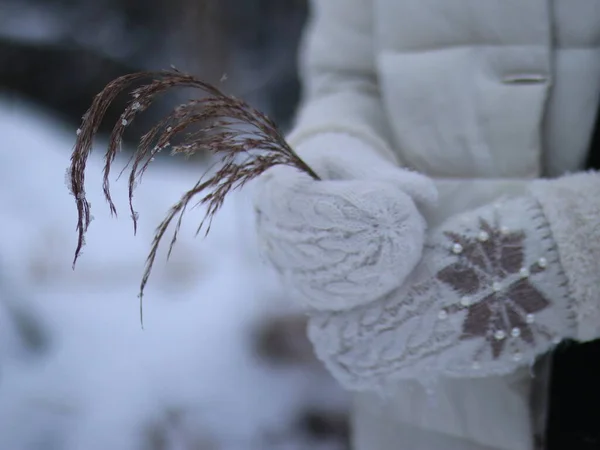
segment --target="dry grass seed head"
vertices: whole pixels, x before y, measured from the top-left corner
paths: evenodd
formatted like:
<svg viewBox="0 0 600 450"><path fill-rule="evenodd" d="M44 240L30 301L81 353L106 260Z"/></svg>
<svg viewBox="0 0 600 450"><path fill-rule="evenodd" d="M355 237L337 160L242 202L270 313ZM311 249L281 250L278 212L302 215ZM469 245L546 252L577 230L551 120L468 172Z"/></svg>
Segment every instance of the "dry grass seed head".
<svg viewBox="0 0 600 450"><path fill-rule="evenodd" d="M197 88L206 95L178 106L158 123L141 138L138 147L122 170L121 174L129 168L128 187L129 208L136 233L138 216L133 206L134 189L157 154L169 146L175 136L184 134L182 141L173 147L171 153L189 156L200 151L207 151L219 158L220 168L211 175L205 174L170 210L157 228L146 263L140 286L140 314L142 314L142 296L150 275L160 243L173 220L178 217L170 243L168 255L170 255L177 238L185 211L193 200L197 199L195 205L206 206L205 217L198 226L197 233L204 229L209 232L212 219L222 206L227 195L276 165L289 165L306 173L316 180L320 178L288 145L275 123L262 113L241 100L225 94L214 86L173 68L158 72L143 72L126 75L112 81L94 99L91 106L83 116L72 155L68 175L69 188L75 198L78 215L77 225L78 239L73 262L74 267L85 242L85 234L91 222L90 205L85 194L85 169L95 136L107 110L118 94L126 90L135 82L151 80L131 91L131 98L114 127L110 136L103 169L103 192L112 214L116 215L117 211L111 196L109 178L112 166L120 149L124 132L139 113L147 109L158 96L174 88Z"/></svg>

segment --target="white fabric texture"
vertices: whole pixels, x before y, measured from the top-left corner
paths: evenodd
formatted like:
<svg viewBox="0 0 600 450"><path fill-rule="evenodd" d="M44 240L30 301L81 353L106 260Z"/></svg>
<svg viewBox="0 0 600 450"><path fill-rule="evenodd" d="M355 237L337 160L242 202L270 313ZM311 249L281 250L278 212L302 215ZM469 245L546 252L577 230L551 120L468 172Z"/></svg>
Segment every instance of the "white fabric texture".
<svg viewBox="0 0 600 450"><path fill-rule="evenodd" d="M528 406L531 380L528 367L508 376L467 379L446 379L438 385L426 387L417 380L405 380L383 396L367 391L357 393L354 404L356 412L353 420L354 448L364 449L487 450L528 450L532 448L533 433Z"/></svg>
<svg viewBox="0 0 600 450"><path fill-rule="evenodd" d="M436 199L436 190L432 181L418 174L396 167L356 139L334 135L321 137L298 148L297 152L323 180L316 182L296 169L281 166L270 170L259 182L256 195L255 207L261 247L273 266L281 272L288 288L293 290L294 296L313 308L328 310L338 310L371 302L399 287L420 259L426 230L426 223L415 203L432 206ZM328 151L318 151L327 148L330 143L335 145Z"/></svg>
<svg viewBox="0 0 600 450"><path fill-rule="evenodd" d="M599 338L600 332L600 174L592 171L554 180L539 180L532 184L531 191L542 206L557 244L558 254L567 276L570 295L576 302L573 306L573 313L576 317L578 326L576 338L583 342Z"/></svg>

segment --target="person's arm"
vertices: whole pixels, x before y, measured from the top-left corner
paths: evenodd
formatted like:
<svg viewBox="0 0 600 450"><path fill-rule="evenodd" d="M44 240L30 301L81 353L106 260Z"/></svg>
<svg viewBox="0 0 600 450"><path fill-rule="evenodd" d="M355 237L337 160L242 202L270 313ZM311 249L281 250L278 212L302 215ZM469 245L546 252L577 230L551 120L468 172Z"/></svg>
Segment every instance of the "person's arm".
<svg viewBox="0 0 600 450"><path fill-rule="evenodd" d="M588 172L550 180L533 181L524 195L501 201L453 217L431 232L420 263L402 288L371 303L339 311L313 310L310 321L309 334L318 355L338 380L352 390L377 389L396 379L422 379L439 376L476 377L507 374L527 364L565 338L587 341L600 337L600 173Z"/></svg>
<svg viewBox="0 0 600 450"><path fill-rule="evenodd" d="M395 162L395 158L390 146L387 118L382 105L375 67L375 56L372 24L373 4L372 0L311 0L309 17L299 51L299 70L302 87L302 98L294 126L287 138L294 147L298 147L310 140L318 147L320 142L313 139L325 134L331 136L341 134L355 138L357 145L367 151L372 149Z"/></svg>
<svg viewBox="0 0 600 450"><path fill-rule="evenodd" d="M423 175L399 166L389 145L386 114L383 110L376 73L372 23L373 2L369 0L310 0L311 13L300 50L300 79L303 85L303 97L295 125L287 139L295 150L322 180L314 181L304 174L286 167L275 167L257 180L254 201L260 245L268 259L307 304L326 302L341 308L371 301L400 286L420 259L427 224L422 211L435 207L438 193L432 180Z"/></svg>

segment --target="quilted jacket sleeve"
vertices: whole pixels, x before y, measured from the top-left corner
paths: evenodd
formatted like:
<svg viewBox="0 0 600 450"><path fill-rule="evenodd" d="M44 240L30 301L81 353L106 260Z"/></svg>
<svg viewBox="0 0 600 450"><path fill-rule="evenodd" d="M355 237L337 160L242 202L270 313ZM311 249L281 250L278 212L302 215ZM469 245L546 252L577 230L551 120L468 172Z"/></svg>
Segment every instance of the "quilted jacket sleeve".
<svg viewBox="0 0 600 450"><path fill-rule="evenodd" d="M294 126L288 138L293 146L298 146L308 139L322 133L341 132L357 138L372 148L395 161L394 155L389 146L389 133L386 116L383 110L375 68L372 24L373 2L369 0L311 0L309 17L299 51L299 69L303 92L303 97Z"/></svg>

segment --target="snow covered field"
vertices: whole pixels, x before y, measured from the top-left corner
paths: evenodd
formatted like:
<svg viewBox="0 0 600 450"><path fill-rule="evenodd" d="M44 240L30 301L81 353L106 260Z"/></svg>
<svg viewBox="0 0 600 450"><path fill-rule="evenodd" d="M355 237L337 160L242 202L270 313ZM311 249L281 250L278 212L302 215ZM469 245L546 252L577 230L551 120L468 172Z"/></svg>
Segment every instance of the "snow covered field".
<svg viewBox="0 0 600 450"><path fill-rule="evenodd" d="M94 217L83 253L74 271L70 268L76 241L76 208L63 180L75 134L26 105L0 101L0 351L0 450L91 450L344 449L340 440L317 439L298 424L304 410L315 409L345 413L347 398L321 368L304 364L272 366L254 352L254 331L263 318L287 312L290 303L270 272L260 264L254 241L247 191L232 197L219 214L207 239L193 236L202 211L190 210L170 262L159 255L144 298L144 331L140 326L137 294L144 263L155 227L171 204L196 181L201 169L173 164L152 166L137 190L136 207L141 218L135 238L126 202L126 181L112 182L119 218L111 218L101 192L102 142L92 155L87 178L87 191Z"/></svg>

